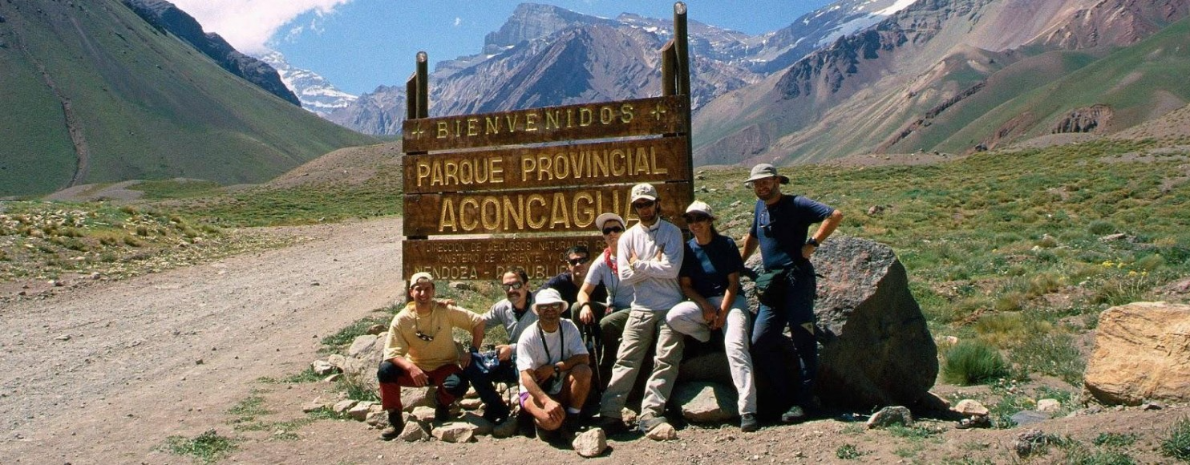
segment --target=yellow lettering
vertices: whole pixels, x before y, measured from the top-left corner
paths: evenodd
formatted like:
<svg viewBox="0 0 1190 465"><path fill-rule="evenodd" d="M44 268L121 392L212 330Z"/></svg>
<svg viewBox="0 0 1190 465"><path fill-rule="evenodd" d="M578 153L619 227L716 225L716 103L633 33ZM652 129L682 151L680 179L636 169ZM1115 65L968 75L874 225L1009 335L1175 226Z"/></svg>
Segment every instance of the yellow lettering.
<svg viewBox="0 0 1190 465"><path fill-rule="evenodd" d="M503 198L504 212L504 224L510 227L514 225L516 230L524 230L524 225L525 211L524 213L525 204L523 196L517 195L518 204L514 205L509 197Z"/></svg>
<svg viewBox="0 0 1190 465"><path fill-rule="evenodd" d="M462 185L471 185L475 180L475 167L476 165L474 160L470 159L464 159L460 162L459 171L459 180ZM484 165L480 162L480 166Z"/></svg>
<svg viewBox="0 0 1190 465"><path fill-rule="evenodd" d="M586 152L578 151L573 151L568 153L569 157L569 160L575 179L579 179L583 178L585 165L589 160Z"/></svg>
<svg viewBox="0 0 1190 465"><path fill-rule="evenodd" d="M522 170L522 182L527 182L531 173L536 169L536 159L531 156L526 156L522 158Z"/></svg>
<svg viewBox="0 0 1190 465"><path fill-rule="evenodd" d="M559 193L554 193L550 221L550 229L554 229L557 227L566 228L569 224L569 214L566 207L566 200L563 193L557 192Z"/></svg>
<svg viewBox="0 0 1190 465"><path fill-rule="evenodd" d="M455 126L454 135L455 137L459 137L462 133L462 120L454 120Z"/></svg>
<svg viewBox="0 0 1190 465"><path fill-rule="evenodd" d="M594 177L610 177L609 165L606 151L602 151L600 152L587 152L592 155L592 163L591 176Z"/></svg>
<svg viewBox="0 0 1190 465"><path fill-rule="evenodd" d="M537 120L539 115L535 113L531 113L524 115L526 116L525 125L525 132L535 132L538 130L537 126Z"/></svg>
<svg viewBox="0 0 1190 465"><path fill-rule="evenodd" d="M440 186L444 185L443 175L442 170L442 165L439 163L434 163L433 166L430 185L433 186Z"/></svg>
<svg viewBox="0 0 1190 465"><path fill-rule="evenodd" d="M564 153L556 154L553 161L553 174L555 179L565 179L569 177L570 173L570 167L567 159Z"/></svg>
<svg viewBox="0 0 1190 465"><path fill-rule="evenodd" d="M545 113L546 117L545 128L547 130L560 128L560 110L556 110L554 111Z"/></svg>
<svg viewBox="0 0 1190 465"><path fill-rule="evenodd" d="M479 135L479 122L478 118L467 118L467 136L472 137Z"/></svg>
<svg viewBox="0 0 1190 465"><path fill-rule="evenodd" d="M551 158L547 155L539 155L537 162L538 167L537 174L537 181L543 181L543 175L547 177L552 175L551 168Z"/></svg>
<svg viewBox="0 0 1190 465"><path fill-rule="evenodd" d="M474 198L468 197L460 201L459 210L459 223L462 227L464 231L472 231L479 227L479 223L478 218L471 222L468 222L468 218L475 218L478 214L479 204Z"/></svg>
<svg viewBox="0 0 1190 465"><path fill-rule="evenodd" d="M593 113L591 109L583 107L579 109L579 127L586 127L591 125L593 121Z"/></svg>
<svg viewBox="0 0 1190 465"><path fill-rule="evenodd" d="M501 226L500 221L501 217L500 212L500 204L496 197L489 196L483 198L480 209L480 216L482 224L485 230L498 230ZM489 216L489 206L491 207Z"/></svg>
<svg viewBox="0 0 1190 465"><path fill-rule="evenodd" d="M506 115L506 120L508 128L510 133L515 133L518 129L517 127L519 116L515 114Z"/></svg>
<svg viewBox="0 0 1190 465"><path fill-rule="evenodd" d="M458 172L459 168L457 162L453 161L447 161L445 164L445 185L459 185Z"/></svg>
<svg viewBox="0 0 1190 465"><path fill-rule="evenodd" d="M423 182L429 178L431 169L430 165L423 161L419 160L416 166L417 176L417 181L416 185L420 187L424 185Z"/></svg>
<svg viewBox="0 0 1190 465"><path fill-rule="evenodd" d="M628 166L626 162L626 155L621 149L613 149L610 154L610 161L612 173L615 176L622 176L626 173ZM618 159L620 163L616 163Z"/></svg>
<svg viewBox="0 0 1190 465"><path fill-rule="evenodd" d="M437 127L436 134L436 138L441 139L445 138L449 136L449 127L447 121L440 121L436 123Z"/></svg>
<svg viewBox="0 0 1190 465"><path fill-rule="evenodd" d="M455 211L453 202L448 199L444 201L440 214L439 227L439 232L444 232L448 229L453 232L457 232L458 228L457 228Z"/></svg>
<svg viewBox="0 0 1190 465"><path fill-rule="evenodd" d="M504 183L504 173L502 165L503 159L501 158L495 158L491 160L490 173L490 178L492 183Z"/></svg>
<svg viewBox="0 0 1190 465"><path fill-rule="evenodd" d="M600 120L601 124L605 125L609 125L614 121L615 113L612 107L604 106L600 108Z"/></svg>
<svg viewBox="0 0 1190 465"><path fill-rule="evenodd" d="M621 106L621 122L625 124L629 124L633 120L634 116L634 105L626 103Z"/></svg>
<svg viewBox="0 0 1190 465"><path fill-rule="evenodd" d="M647 174L651 171L648 163L648 159L645 155L645 151L644 148L639 148L635 158L636 164L636 174Z"/></svg>
<svg viewBox="0 0 1190 465"><path fill-rule="evenodd" d="M573 109L567 109L567 128L571 128L574 127L573 116Z"/></svg>
<svg viewBox="0 0 1190 465"><path fill-rule="evenodd" d="M541 221L535 221L533 217L533 205L536 203L540 204L543 208L547 206L547 202L543 196L539 194L531 194L527 201L527 211L525 212L526 220L530 228L535 230L543 228L547 222L548 218L543 211L539 217Z"/></svg>
<svg viewBox="0 0 1190 465"><path fill-rule="evenodd" d="M593 223L596 216L596 211L592 207L594 200L590 193L586 192L578 192L573 199L574 221L574 227L588 227ZM586 207L579 206L584 200L586 204Z"/></svg>
<svg viewBox="0 0 1190 465"><path fill-rule="evenodd" d="M486 124L486 134L499 134L500 130L500 120L498 116L494 117L489 116L485 118Z"/></svg>

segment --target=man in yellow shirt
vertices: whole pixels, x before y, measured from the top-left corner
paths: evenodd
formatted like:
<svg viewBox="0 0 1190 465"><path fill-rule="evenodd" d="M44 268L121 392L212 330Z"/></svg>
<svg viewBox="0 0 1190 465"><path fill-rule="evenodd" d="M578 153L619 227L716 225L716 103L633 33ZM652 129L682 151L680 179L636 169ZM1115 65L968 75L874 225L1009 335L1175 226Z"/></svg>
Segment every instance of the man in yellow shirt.
<svg viewBox="0 0 1190 465"><path fill-rule="evenodd" d="M425 387L432 381L437 387L437 405L435 419L439 421L448 420L450 403L467 392L468 385L460 371L471 363L470 350L459 348L452 337L452 328L460 328L469 331L472 336L471 347L477 347L482 343L485 327L480 316L468 310L434 299L435 289L433 278L429 273L419 272L412 276L408 290L410 301L405 308L395 315L390 325L382 362L378 371L382 407L387 411L390 425L380 436L388 441L398 436L403 429L401 394L400 386Z"/></svg>

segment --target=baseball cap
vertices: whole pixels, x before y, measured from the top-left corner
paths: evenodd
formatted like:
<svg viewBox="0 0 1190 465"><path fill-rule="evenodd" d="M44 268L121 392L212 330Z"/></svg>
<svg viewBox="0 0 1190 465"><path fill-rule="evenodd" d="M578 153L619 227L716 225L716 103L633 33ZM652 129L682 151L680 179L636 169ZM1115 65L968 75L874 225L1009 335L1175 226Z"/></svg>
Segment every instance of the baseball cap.
<svg viewBox="0 0 1190 465"><path fill-rule="evenodd" d="M427 272L417 272L410 278L408 288L411 289L415 285L421 281L425 281L433 285L433 278L431 274Z"/></svg>
<svg viewBox="0 0 1190 465"><path fill-rule="evenodd" d="M604 213L598 216L595 220L594 225L597 230L602 231L607 223L613 221L618 222L622 226L626 225L621 216L614 213L608 213Z"/></svg>
<svg viewBox="0 0 1190 465"><path fill-rule="evenodd" d="M631 202L634 202L638 200L643 199L654 201L657 200L658 194L656 188L650 184L646 183L641 183L634 186L631 190Z"/></svg>
<svg viewBox="0 0 1190 465"><path fill-rule="evenodd" d="M696 200L689 205L685 211L685 215L688 216L696 213L700 213L709 217L713 220L717 218L713 215L711 206L705 202Z"/></svg>

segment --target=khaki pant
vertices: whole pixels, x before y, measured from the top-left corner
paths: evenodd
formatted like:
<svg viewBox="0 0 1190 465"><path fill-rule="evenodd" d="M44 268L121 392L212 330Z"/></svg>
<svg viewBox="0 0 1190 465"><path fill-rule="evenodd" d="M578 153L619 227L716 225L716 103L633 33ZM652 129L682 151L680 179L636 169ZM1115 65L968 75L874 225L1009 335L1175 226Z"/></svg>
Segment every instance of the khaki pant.
<svg viewBox="0 0 1190 465"><path fill-rule="evenodd" d="M640 365L650 345L656 342L656 353L653 372L649 375L641 408L641 418L662 417L666 403L676 380L683 349L683 335L672 329L665 321L668 310L652 311L632 309L625 327L610 381L601 401L601 415L605 418L621 418L621 411L640 371Z"/></svg>

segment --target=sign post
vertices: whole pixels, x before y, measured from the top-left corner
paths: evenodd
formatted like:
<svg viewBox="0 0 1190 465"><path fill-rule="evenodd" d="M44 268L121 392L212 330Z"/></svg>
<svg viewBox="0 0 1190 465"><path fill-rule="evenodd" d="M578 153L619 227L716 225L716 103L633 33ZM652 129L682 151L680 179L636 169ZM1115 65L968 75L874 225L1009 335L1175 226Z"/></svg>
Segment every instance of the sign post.
<svg viewBox="0 0 1190 465"><path fill-rule="evenodd" d="M407 83L407 119L403 122L404 178L404 277L423 270L445 280L498 279L510 266L522 266L533 279L546 279L566 270L560 254L572 245L583 244L593 251L604 248L603 240L591 227L600 213L615 212L629 221L634 218L629 191L636 183L649 182L659 189L662 215L684 229L680 214L693 199L689 74L685 3L675 3L675 36L662 50L662 97L539 108L484 114L428 118L427 55L419 51L416 70Z"/></svg>

